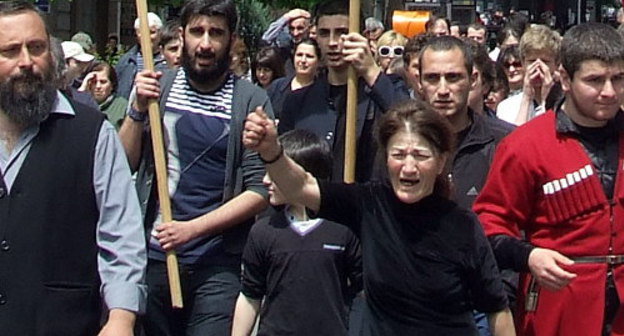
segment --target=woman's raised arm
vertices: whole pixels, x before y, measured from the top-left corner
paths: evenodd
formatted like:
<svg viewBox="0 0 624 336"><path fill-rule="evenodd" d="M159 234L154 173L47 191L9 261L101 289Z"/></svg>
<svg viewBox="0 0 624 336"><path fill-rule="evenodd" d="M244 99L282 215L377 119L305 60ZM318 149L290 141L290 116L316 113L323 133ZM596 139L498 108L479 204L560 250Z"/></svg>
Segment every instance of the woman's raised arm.
<svg viewBox="0 0 624 336"><path fill-rule="evenodd" d="M266 115L261 107L257 107L256 110L248 115L243 133L243 143L248 149L256 151L265 165L267 171L272 180L278 187L283 195L288 199L289 203L303 205L314 212L318 212L320 205L320 190L316 178L309 174L300 166L286 155L278 139L275 123Z"/></svg>

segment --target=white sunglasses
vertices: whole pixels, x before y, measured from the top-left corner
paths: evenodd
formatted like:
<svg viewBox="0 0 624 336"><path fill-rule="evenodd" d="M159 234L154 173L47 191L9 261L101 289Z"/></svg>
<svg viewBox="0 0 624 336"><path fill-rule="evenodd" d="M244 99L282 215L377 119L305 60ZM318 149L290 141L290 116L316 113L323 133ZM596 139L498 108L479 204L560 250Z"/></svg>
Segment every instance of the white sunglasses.
<svg viewBox="0 0 624 336"><path fill-rule="evenodd" d="M380 56L389 57L395 57L402 56L404 51L404 47L402 46L396 46L392 47L388 46L382 46L378 48L378 52Z"/></svg>

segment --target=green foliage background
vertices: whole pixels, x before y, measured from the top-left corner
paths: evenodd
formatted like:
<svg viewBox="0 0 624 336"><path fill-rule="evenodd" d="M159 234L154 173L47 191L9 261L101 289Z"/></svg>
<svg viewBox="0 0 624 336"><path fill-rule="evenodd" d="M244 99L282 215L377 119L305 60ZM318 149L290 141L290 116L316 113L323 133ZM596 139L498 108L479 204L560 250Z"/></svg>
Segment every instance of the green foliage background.
<svg viewBox="0 0 624 336"><path fill-rule="evenodd" d="M262 35L269 25L272 19L271 13L269 8L261 2L254 0L235 0L239 15L238 35L242 37L249 51L249 55L255 55L256 50L258 45L260 45Z"/></svg>
<svg viewBox="0 0 624 336"><path fill-rule="evenodd" d="M238 33L244 40L249 50L251 55L254 55L256 47L260 43L262 34L268 27L271 22L288 9L297 8L310 9L321 0L233 0L236 2L239 14L239 29ZM185 0L147 0L150 9L166 6L181 7ZM52 2L56 0L49 0Z"/></svg>

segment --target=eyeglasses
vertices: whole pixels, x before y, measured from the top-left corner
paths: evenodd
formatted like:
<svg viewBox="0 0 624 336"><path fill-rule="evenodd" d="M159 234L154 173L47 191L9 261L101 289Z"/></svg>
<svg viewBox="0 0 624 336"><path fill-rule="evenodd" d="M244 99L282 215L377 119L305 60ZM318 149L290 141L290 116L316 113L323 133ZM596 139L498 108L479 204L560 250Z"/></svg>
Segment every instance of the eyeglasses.
<svg viewBox="0 0 624 336"><path fill-rule="evenodd" d="M378 48L378 52L380 56L384 56L395 57L401 56L403 55L404 47L402 46L396 46L392 47L388 46L382 46Z"/></svg>
<svg viewBox="0 0 624 336"><path fill-rule="evenodd" d="M513 62L505 62L504 64L505 68L508 68L512 66L515 68L519 68L522 67L522 63L519 61L515 61Z"/></svg>

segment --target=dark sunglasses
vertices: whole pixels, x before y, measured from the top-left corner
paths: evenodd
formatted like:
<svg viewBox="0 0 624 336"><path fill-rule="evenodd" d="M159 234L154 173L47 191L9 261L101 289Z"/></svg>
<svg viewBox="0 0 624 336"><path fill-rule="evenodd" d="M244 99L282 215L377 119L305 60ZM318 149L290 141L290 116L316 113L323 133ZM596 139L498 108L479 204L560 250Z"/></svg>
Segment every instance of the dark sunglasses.
<svg viewBox="0 0 624 336"><path fill-rule="evenodd" d="M508 68L512 66L515 68L519 68L522 67L522 63L519 61L515 61L513 62L505 62L504 64L505 68Z"/></svg>
<svg viewBox="0 0 624 336"><path fill-rule="evenodd" d="M387 56L394 57L401 56L403 55L404 47L402 46L396 46L392 47L388 46L382 46L378 48L378 52L380 56Z"/></svg>

